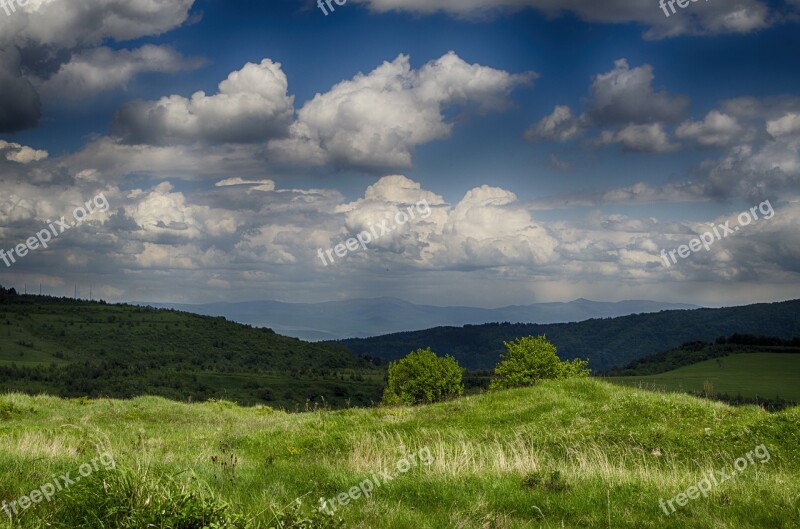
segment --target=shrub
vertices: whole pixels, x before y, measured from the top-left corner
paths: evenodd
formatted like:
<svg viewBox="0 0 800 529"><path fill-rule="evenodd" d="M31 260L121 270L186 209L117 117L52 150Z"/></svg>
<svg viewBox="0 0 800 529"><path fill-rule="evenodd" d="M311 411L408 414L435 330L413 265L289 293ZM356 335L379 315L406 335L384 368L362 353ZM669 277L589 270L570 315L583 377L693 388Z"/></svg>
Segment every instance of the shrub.
<svg viewBox="0 0 800 529"><path fill-rule="evenodd" d="M383 403L391 405L398 404L412 405L436 402L459 396L463 393L462 369L452 356L439 357L429 348L416 350L400 360L390 363L388 370L388 383L383 396Z"/></svg>
<svg viewBox="0 0 800 529"><path fill-rule="evenodd" d="M536 337L528 336L509 342L504 342L507 352L501 356L501 360L495 368L494 376L490 385L490 389L505 389L530 386L544 379L559 379L589 376L588 360L576 359L569 361L561 361L556 353L556 347L543 336Z"/></svg>

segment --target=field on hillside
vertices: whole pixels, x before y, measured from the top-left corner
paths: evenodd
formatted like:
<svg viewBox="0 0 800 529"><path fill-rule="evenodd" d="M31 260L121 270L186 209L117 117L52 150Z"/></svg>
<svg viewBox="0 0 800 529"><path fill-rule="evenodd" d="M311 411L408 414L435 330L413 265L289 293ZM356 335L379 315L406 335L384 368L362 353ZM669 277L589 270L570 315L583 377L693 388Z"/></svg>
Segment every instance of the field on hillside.
<svg viewBox="0 0 800 529"><path fill-rule="evenodd" d="M272 517L301 496L306 513L322 498L340 497L350 503L336 510L347 528L605 528L784 529L800 527L800 407L772 414L753 406L736 408L675 393L654 393L591 379L545 382L533 388L483 394L429 406L356 409L289 414L262 407L242 408L226 402L183 404L152 397L123 401L30 397L16 394L0 396L0 501L11 502L70 470L75 478L80 468L107 450L114 455L115 469L103 467L16 516L0 518L0 527L31 528L256 528L279 527ZM706 494L690 500L678 496L702 481L712 470L728 474ZM377 481L367 500L355 487ZM324 528L334 525L283 525L283 527Z"/></svg>
<svg viewBox="0 0 800 529"><path fill-rule="evenodd" d="M621 383L633 386L670 391L703 392L706 380L712 383L714 393L723 393L734 396L740 393L742 397L773 399L778 397L795 402L800 402L800 354L766 353L740 353L717 359L708 360L656 375L615 377L607 378L609 382Z"/></svg>

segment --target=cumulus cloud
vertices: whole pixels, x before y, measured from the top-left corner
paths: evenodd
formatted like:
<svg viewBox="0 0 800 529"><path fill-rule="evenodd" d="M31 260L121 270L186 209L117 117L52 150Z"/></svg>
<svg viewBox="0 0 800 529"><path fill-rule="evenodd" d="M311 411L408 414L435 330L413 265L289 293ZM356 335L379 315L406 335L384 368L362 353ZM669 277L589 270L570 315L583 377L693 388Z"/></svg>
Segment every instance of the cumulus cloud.
<svg viewBox="0 0 800 529"><path fill-rule="evenodd" d="M643 36L649 39L659 39L683 35L693 35L744 34L768 27L780 19L780 14L770 12L768 4L760 0L739 0L715 4L711 2L696 7L695 11L667 18L650 0L613 0L601 3L591 0L443 0L436 2L421 0L352 0L367 5L375 12L404 11L426 14L444 12L454 16L471 18L492 16L505 12L512 12L531 7L553 18L571 12L584 21L596 23L638 23L649 27Z"/></svg>
<svg viewBox="0 0 800 529"><path fill-rule="evenodd" d="M515 193L493 186L484 185L469 191L449 214L442 233L444 249L434 260L441 265L468 267L527 266L539 265L555 261L558 241L543 224L534 220L529 210L519 202Z"/></svg>
<svg viewBox="0 0 800 529"><path fill-rule="evenodd" d="M205 64L204 60L196 58L188 59L169 46L146 45L133 50L113 50L107 47L101 47L84 50L72 56L69 61L61 65L58 71L48 79L39 81L39 92L47 98L61 97L71 99L89 98L101 92L113 89L124 88L131 79L138 74L146 72L156 72L171 73L195 69Z"/></svg>
<svg viewBox="0 0 800 529"><path fill-rule="evenodd" d="M423 268L462 270L511 266L527 266L551 262L555 257L555 249L558 243L542 223L536 222L514 193L497 187L486 185L469 190L455 206L445 203L441 196L423 189L420 184L400 175L395 175L382 178L367 188L363 198L337 207L335 212L345 214L345 236L354 236L386 219L393 230L371 244L372 248L405 256L410 264ZM415 208L416 216L404 225L396 225L395 214L421 202L426 204L427 216Z"/></svg>
<svg viewBox="0 0 800 529"><path fill-rule="evenodd" d="M428 255L431 250L432 239L441 229L444 224L448 207L441 196L429 191L423 190L420 184L400 175L390 175L382 178L367 188L363 198L337 206L334 213L344 215L345 236L354 236L384 222L390 227L390 232L374 240L371 247L401 254L409 250L417 259L423 254ZM415 216L403 225L395 221L398 212L407 212L409 207Z"/></svg>
<svg viewBox="0 0 800 529"><path fill-rule="evenodd" d="M579 116L575 116L568 106L556 106L553 112L535 124L526 132L525 137L532 142L543 141L569 141L578 138L591 128L605 128L598 137L589 143L595 146L621 144L626 151L657 153L673 152L679 146L671 142L664 124L680 119L687 111L690 101L688 97L671 95L664 91L656 91L653 86L654 76L652 65L646 64L632 69L625 58L615 61L613 70L596 75L593 79L586 102L587 110Z"/></svg>
<svg viewBox="0 0 800 529"><path fill-rule="evenodd" d="M126 104L114 118L113 134L132 144L166 145L199 142L226 143L241 143L261 141L284 135L293 115L293 96L288 96L288 81L279 64L265 58L260 64L248 63L241 69L233 72L219 84L219 92L214 95L207 95L201 91L194 93L191 98L175 95L163 97L157 101L136 101Z"/></svg>
<svg viewBox="0 0 800 529"><path fill-rule="evenodd" d="M706 115L704 120L699 122L688 121L681 124L676 130L676 136L681 139L694 141L705 147L726 147L742 141L744 129L734 117L722 113L717 110L713 110Z"/></svg>
<svg viewBox="0 0 800 529"><path fill-rule="evenodd" d="M601 145L621 144L624 150L645 153L654 153L658 154L670 152L677 150L679 146L671 142L667 133L664 129L663 125L659 123L652 124L629 125L615 132L609 131L603 131L598 139L594 140L594 144Z"/></svg>
<svg viewBox="0 0 800 529"><path fill-rule="evenodd" d="M194 0L84 0L78 4L59 0L31 0L26 7L18 9L13 17L0 17L0 34L4 40L10 40L17 44L49 45L69 49L97 44L107 38L121 42L151 35L159 35L185 23Z"/></svg>
<svg viewBox="0 0 800 529"><path fill-rule="evenodd" d="M586 124L579 118L573 116L571 109L567 106L558 105L554 109L552 114L543 118L526 132L525 136L528 140L533 142L545 140L561 142L571 140L583 134Z"/></svg>
<svg viewBox="0 0 800 529"><path fill-rule="evenodd" d="M190 202L184 193L175 191L171 183L162 182L149 191L135 190L127 195L133 202L125 208L125 215L138 225L142 233L140 239L154 241L175 241L187 239L206 239L234 235L241 222L240 215L234 212Z"/></svg>
<svg viewBox="0 0 800 529"><path fill-rule="evenodd" d="M415 146L450 136L453 124L445 121L443 110L456 106L465 112L485 112L501 110L507 106L510 93L516 87L534 80L535 73L515 74L475 64L469 64L451 52L417 70L412 70L408 56L401 55L391 62L386 62L368 74L359 74L351 80L339 83L326 93L317 95L300 109L297 121L291 126L289 138L270 142L270 151L281 159L316 164L330 163L338 166L372 170L379 168L410 167Z"/></svg>
<svg viewBox="0 0 800 529"><path fill-rule="evenodd" d="M654 79L653 66L646 64L631 69L626 59L620 59L614 62L614 68L610 71L596 76L590 89L591 103L587 113L598 125L637 123L672 122L681 118L687 110L690 102L689 97L679 96L672 96L663 91L657 92L652 85Z"/></svg>
<svg viewBox="0 0 800 529"><path fill-rule="evenodd" d="M791 112L778 119L767 121L767 130L773 137L780 137L800 133L800 113Z"/></svg>
<svg viewBox="0 0 800 529"><path fill-rule="evenodd" d="M43 150L39 150L16 143L10 143L0 139L0 155L4 156L6 160L12 161L21 164L26 164L42 160L48 158L48 152Z"/></svg>

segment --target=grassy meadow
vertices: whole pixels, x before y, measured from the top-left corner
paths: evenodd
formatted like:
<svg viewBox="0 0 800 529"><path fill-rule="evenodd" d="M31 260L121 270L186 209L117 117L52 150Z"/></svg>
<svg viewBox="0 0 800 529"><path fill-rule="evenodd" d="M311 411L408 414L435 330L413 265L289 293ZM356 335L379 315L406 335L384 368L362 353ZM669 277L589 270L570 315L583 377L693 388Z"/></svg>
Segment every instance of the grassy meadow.
<svg viewBox="0 0 800 529"><path fill-rule="evenodd" d="M760 352L735 354L719 359L708 360L656 375L612 377L609 381L640 387L670 391L703 392L706 381L712 383L714 393L724 393L732 396L740 394L744 397L772 399L778 397L795 402L800 402L800 355L777 353Z"/></svg>
<svg viewBox="0 0 800 529"><path fill-rule="evenodd" d="M113 528L330 527L335 524L279 524L274 515L300 497L308 514L322 496L330 499L385 469L396 478L335 512L348 528L709 528L800 528L800 407L772 414L754 406L734 407L677 393L655 393L588 378L545 382L533 388L487 393L427 406L329 410L290 414L263 406L244 408L225 401L186 404L149 396L128 400L91 400L10 394L0 397L0 501L11 502L66 471L73 471L107 449L113 452L117 468L99 471L12 519L0 513L0 528ZM771 457L767 463L756 462L668 517L658 503L685 491L713 469L731 473L735 460L763 443ZM428 448L433 462L398 474L394 465L407 455Z"/></svg>

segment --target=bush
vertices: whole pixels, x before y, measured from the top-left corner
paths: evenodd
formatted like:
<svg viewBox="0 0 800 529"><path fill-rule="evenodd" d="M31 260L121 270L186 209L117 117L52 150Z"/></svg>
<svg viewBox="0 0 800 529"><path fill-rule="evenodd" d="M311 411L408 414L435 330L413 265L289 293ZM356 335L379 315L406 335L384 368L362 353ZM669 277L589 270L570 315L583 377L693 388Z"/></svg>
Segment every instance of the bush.
<svg viewBox="0 0 800 529"><path fill-rule="evenodd" d="M429 347L411 353L401 360L390 363L388 370L388 383L383 396L383 403L391 405L400 404L412 405L436 402L459 396L463 393L463 385L462 380L463 370L452 356L438 357Z"/></svg>
<svg viewBox="0 0 800 529"><path fill-rule="evenodd" d="M494 376L490 385L490 389L504 389L531 386L544 379L561 379L577 377L585 377L589 375L588 360L576 359L569 361L561 361L556 353L556 347L543 336L536 337L528 336L509 342L504 342L507 352L501 356L501 360L495 368Z"/></svg>

